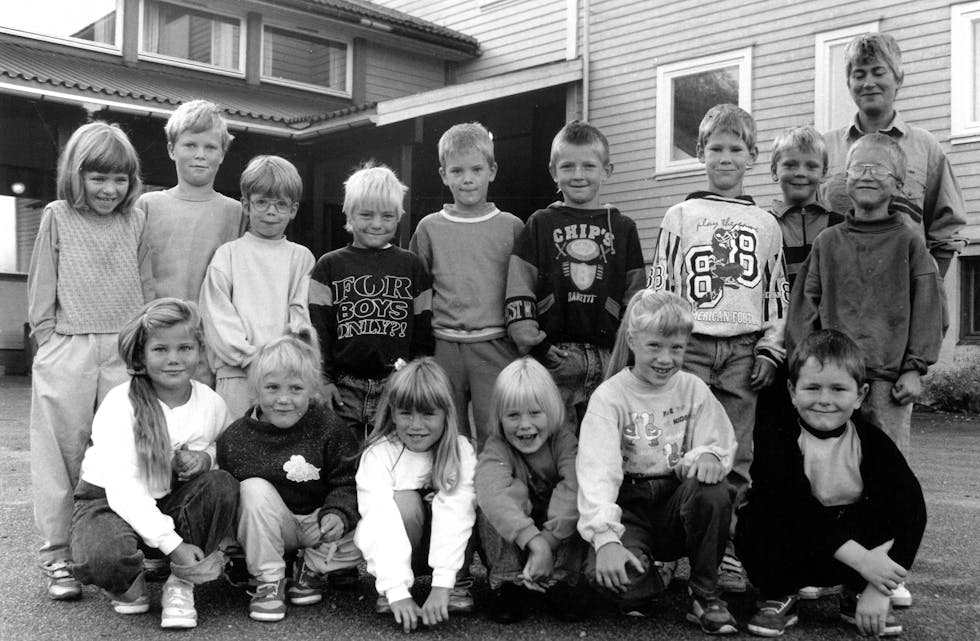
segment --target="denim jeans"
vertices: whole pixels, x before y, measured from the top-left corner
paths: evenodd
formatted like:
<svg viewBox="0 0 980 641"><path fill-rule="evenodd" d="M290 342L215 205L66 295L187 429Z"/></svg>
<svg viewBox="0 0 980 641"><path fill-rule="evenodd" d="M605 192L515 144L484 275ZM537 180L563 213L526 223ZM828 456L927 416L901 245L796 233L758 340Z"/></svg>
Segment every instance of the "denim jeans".
<svg viewBox="0 0 980 641"><path fill-rule="evenodd" d="M74 561L73 573L82 584L92 584L115 594L125 593L143 569L144 543L134 529L110 508L103 488L81 481L76 489L71 531L71 549ZM238 496L238 483L228 472L211 469L186 482L174 483L171 493L156 502L160 511L173 519L175 530L185 541L200 547L207 556L217 550L222 540L234 537Z"/></svg>
<svg viewBox="0 0 980 641"><path fill-rule="evenodd" d="M736 506L742 502L750 484L750 469L753 458L753 430L756 418L757 393L751 389L751 377L755 362L755 345L759 337L755 333L725 338L694 334L688 344L683 369L701 378L711 389L714 395L723 406L733 426L737 447L732 470L727 478L736 491Z"/></svg>
<svg viewBox="0 0 980 641"><path fill-rule="evenodd" d="M625 528L621 541L623 546L643 562L647 570L644 575L634 578L623 594L610 594L621 606L642 605L664 589L653 560L668 561L687 556L691 567L689 587L701 597L718 596L718 572L728 539L732 509L733 490L725 480L715 484L704 484L694 479L679 480L674 475L662 478L634 481L624 479L616 502L622 509L621 522ZM595 550L590 550L586 566L586 575L590 581L595 581Z"/></svg>
<svg viewBox="0 0 980 641"><path fill-rule="evenodd" d="M565 342L555 344L556 348L568 354L564 358L556 359L547 356L542 362L551 374L561 394L565 407L565 426L578 437L581 421L591 395L603 380L603 375L610 356L610 350L590 343Z"/></svg>
<svg viewBox="0 0 980 641"><path fill-rule="evenodd" d="M910 455L910 432L913 403L899 405L890 394L895 382L883 380L870 380L869 385L869 392L858 411L862 418L879 428L893 440L907 460Z"/></svg>
<svg viewBox="0 0 980 641"><path fill-rule="evenodd" d="M528 559L528 551L520 549L515 543L504 540L493 527L482 511L477 511L477 524L483 559L488 567L488 580L491 589L497 589L504 583L518 583ZM580 579L588 545L576 533L560 543L557 549L553 550L554 558L554 567L553 580L575 586Z"/></svg>
<svg viewBox="0 0 980 641"><path fill-rule="evenodd" d="M335 413L347 424L353 428L359 441L364 439L373 428L374 419L384 388L387 379L365 379L347 375L340 375L336 378L335 383L343 405L334 408Z"/></svg>

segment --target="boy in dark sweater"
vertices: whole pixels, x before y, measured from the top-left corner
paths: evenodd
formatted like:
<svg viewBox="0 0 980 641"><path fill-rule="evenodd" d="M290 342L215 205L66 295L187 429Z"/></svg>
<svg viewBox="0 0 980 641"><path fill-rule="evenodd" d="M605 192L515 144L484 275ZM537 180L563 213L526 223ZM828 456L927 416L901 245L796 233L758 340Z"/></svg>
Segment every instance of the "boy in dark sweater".
<svg viewBox="0 0 980 641"><path fill-rule="evenodd" d="M279 621L285 616L285 598L295 605L319 603L325 574L357 567L362 558L352 539L358 515L354 477L358 444L348 427L332 413L310 399L320 380L319 357L316 348L294 336L285 336L266 345L250 369L250 384L259 402L248 414L230 425L217 441L217 464L240 481L238 537L245 550L248 571L259 584L250 604L250 618L261 621ZM303 549L302 560L287 591L284 556L285 551Z"/></svg>

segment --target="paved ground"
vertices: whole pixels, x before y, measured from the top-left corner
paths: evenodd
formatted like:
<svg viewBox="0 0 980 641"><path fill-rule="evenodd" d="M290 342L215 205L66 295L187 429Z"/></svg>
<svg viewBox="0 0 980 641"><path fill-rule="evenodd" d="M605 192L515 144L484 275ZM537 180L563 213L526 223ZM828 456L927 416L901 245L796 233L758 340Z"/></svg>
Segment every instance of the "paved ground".
<svg viewBox="0 0 980 641"><path fill-rule="evenodd" d="M403 638L391 621L371 614L370 580L363 576L358 592L329 594L321 605L291 609L283 622L267 625L247 619L247 595L217 582L197 589L199 628L182 634L159 630L158 584L150 584L155 606L147 616L123 617L113 614L106 601L94 588L87 588L83 600L71 603L52 603L43 594L43 582L35 566L35 551L40 543L33 526L28 456L29 379L0 376L0 568L0 641L118 639L217 639L223 641L341 639L348 641ZM915 600L914 608L899 614L907 639L977 641L980 637L980 580L980 419L934 414L916 414L913 430L913 465L925 490L930 520L910 584ZM442 627L417 633L424 639L471 639L495 641L502 635L524 639L584 639L628 641L667 639L674 641L704 640L706 636L684 620L684 582L676 580L662 600L663 609L649 620L625 619L602 613L583 624L560 624L543 612L516 626L500 627L478 614L456 619ZM838 623L835 601L802 604L800 625L787 638L824 640L853 639L857 635ZM751 595L729 601L743 629L752 609ZM478 581L476 598L485 595L485 582ZM743 631L738 638L755 638Z"/></svg>

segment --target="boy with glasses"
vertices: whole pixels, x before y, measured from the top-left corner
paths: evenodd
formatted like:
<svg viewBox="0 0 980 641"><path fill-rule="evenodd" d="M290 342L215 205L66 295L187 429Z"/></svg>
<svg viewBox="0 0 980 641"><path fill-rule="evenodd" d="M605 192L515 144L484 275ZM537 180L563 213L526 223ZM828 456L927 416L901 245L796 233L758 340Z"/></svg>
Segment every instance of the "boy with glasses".
<svg viewBox="0 0 980 641"><path fill-rule="evenodd" d="M306 247L286 240L284 233L288 224L296 215L302 193L302 181L296 168L283 158L275 156L257 156L251 160L241 176L242 207L249 217L249 231L239 239L224 244L217 249L208 267L200 293L200 307L211 364L216 373L216 391L224 398L232 418L244 417L251 404L246 380L248 366L261 348L273 339L291 332L312 331L307 304L311 270L314 265L314 257Z"/></svg>

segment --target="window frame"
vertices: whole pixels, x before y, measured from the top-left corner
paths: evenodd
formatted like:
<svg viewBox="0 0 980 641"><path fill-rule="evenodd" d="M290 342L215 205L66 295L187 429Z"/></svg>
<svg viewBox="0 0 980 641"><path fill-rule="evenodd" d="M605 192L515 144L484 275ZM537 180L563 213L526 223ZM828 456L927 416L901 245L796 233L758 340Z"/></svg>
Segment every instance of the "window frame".
<svg viewBox="0 0 980 641"><path fill-rule="evenodd" d="M123 35L123 16L125 4L124 0L115 0L115 44L107 44L66 36L60 36L24 30L13 27L0 25L0 33L6 33L37 40L120 56L122 55Z"/></svg>
<svg viewBox="0 0 980 641"><path fill-rule="evenodd" d="M237 78L245 78L247 65L246 55L247 51L248 25L245 15L223 10L223 7L216 8L212 5L218 3L210 3L205 7L200 6L179 0L140 0L139 9L138 42L138 59L184 68L204 71ZM239 25L239 42L238 51L239 69L233 69L194 61L145 50L145 21L147 17L146 5L148 1L178 6L189 10L213 15L217 17L232 19L237 21Z"/></svg>
<svg viewBox="0 0 980 641"><path fill-rule="evenodd" d="M753 46L749 46L727 52L670 63L658 66L656 80L657 92L656 123L656 146L655 166L657 177L664 176L676 177L681 174L693 174L701 171L702 163L695 158L680 160L671 160L672 145L673 103L673 82L675 78L732 66L738 67L739 90L738 105L751 114Z"/></svg>
<svg viewBox="0 0 980 641"><path fill-rule="evenodd" d="M960 311L960 318L958 344L963 345L980 345L980 319L974 318L971 324L971 317L976 298L980 296L980 254L959 255ZM975 331L970 330L975 324L979 328Z"/></svg>
<svg viewBox="0 0 980 641"><path fill-rule="evenodd" d="M974 28L980 21L980 2L970 2L950 6L950 35L951 39L950 70L950 128L951 142L955 144L980 141L980 107L971 115L971 107L976 105L975 101L980 100L980 82L976 87L971 85L977 74L977 63L973 54L974 48L980 47L980 34L974 38Z"/></svg>
<svg viewBox="0 0 980 641"><path fill-rule="evenodd" d="M880 20L844 28L816 33L814 37L814 125L819 132L827 132L833 130L835 126L831 119L832 114L831 101L835 88L843 88L849 98L850 93L847 89L847 79L843 77L834 77L831 71L833 67L831 56L832 46L845 44L861 33L878 33L880 29Z"/></svg>
<svg viewBox="0 0 980 641"><path fill-rule="evenodd" d="M290 87L322 94L350 98L352 94L353 78L353 51L354 47L353 38L333 33L327 33L320 29L312 29L304 30L289 26L279 21L263 19L260 34L261 44L258 65L261 82L271 84ZM265 75L264 68L266 45L266 27L273 29L311 38L336 42L344 44L346 48L345 77L345 87L343 91L324 86Z"/></svg>

